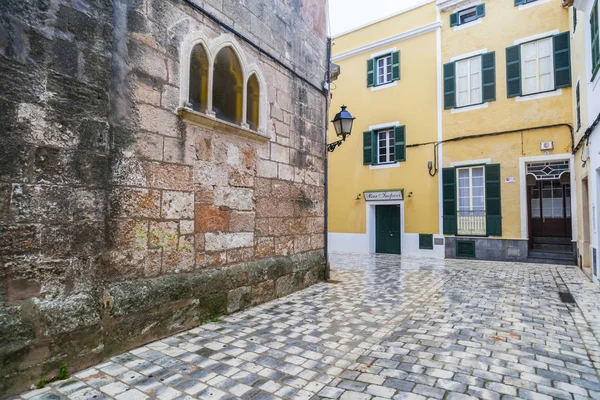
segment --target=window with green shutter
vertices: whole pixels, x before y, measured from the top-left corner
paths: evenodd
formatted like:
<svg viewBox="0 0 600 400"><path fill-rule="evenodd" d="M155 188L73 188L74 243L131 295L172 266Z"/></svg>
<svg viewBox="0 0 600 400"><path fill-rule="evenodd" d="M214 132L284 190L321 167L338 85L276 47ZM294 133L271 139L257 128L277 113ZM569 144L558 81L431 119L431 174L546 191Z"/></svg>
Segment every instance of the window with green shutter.
<svg viewBox="0 0 600 400"><path fill-rule="evenodd" d="M442 169L443 227L443 234L471 236L502 236L501 195L500 164L488 164L484 165L467 166L454 168L446 168Z"/></svg>
<svg viewBox="0 0 600 400"><path fill-rule="evenodd" d="M456 26L463 25L477 20L485 16L485 4L479 4L479 5L462 10L457 12L450 15L450 27Z"/></svg>
<svg viewBox="0 0 600 400"><path fill-rule="evenodd" d="M375 164L374 149L374 131L364 131L363 134L363 162L365 165L370 164Z"/></svg>
<svg viewBox="0 0 600 400"><path fill-rule="evenodd" d="M512 46L506 49L506 65L507 87L507 98L516 97L521 96L521 54L520 45L515 45L517 46Z"/></svg>
<svg viewBox="0 0 600 400"><path fill-rule="evenodd" d="M534 2L538 0L514 0L514 5L517 6L526 4Z"/></svg>
<svg viewBox="0 0 600 400"><path fill-rule="evenodd" d="M394 129L394 145L395 149L394 154L396 162L406 161L406 131L405 126L396 126Z"/></svg>
<svg viewBox="0 0 600 400"><path fill-rule="evenodd" d="M592 8L590 19L591 44L592 62L592 81L595 79L596 75L600 69L600 43L599 14L598 10L599 10L598 0L596 0Z"/></svg>
<svg viewBox="0 0 600 400"><path fill-rule="evenodd" d="M449 235L455 235L457 231L457 208L456 175L456 168L445 168L442 170L443 200L443 233Z"/></svg>
<svg viewBox="0 0 600 400"><path fill-rule="evenodd" d="M487 164L485 167L485 198L486 220L486 228L488 236L502 236L501 196L501 183L500 164Z"/></svg>
<svg viewBox="0 0 600 400"><path fill-rule="evenodd" d="M465 107L496 100L496 82L495 59L495 53L491 52L446 64L444 66L444 93L445 109Z"/></svg>
<svg viewBox="0 0 600 400"><path fill-rule="evenodd" d="M509 47L506 50L507 90L507 98L523 96L551 91L571 86L570 41L570 32L565 32L556 35Z"/></svg>
<svg viewBox="0 0 600 400"><path fill-rule="evenodd" d="M367 60L367 86L370 87L388 84L401 79L401 65L400 52L396 51L391 53L383 55Z"/></svg>
<svg viewBox="0 0 600 400"><path fill-rule="evenodd" d="M581 111L580 102L581 98L580 89L580 81L578 81L576 87L576 122L577 126L576 131L580 130L582 125L581 116Z"/></svg>
<svg viewBox="0 0 600 400"><path fill-rule="evenodd" d="M363 165L373 165L397 163L406 160L406 130L405 126L397 126L370 131L363 132Z"/></svg>
<svg viewBox="0 0 600 400"><path fill-rule="evenodd" d="M444 72L444 109L450 109L454 108L456 103L455 96L455 62L450 62L452 63L445 64L443 68Z"/></svg>
<svg viewBox="0 0 600 400"><path fill-rule="evenodd" d="M374 86L375 82L375 78L374 71L375 60L374 59L371 59L367 60L367 86L370 87Z"/></svg>

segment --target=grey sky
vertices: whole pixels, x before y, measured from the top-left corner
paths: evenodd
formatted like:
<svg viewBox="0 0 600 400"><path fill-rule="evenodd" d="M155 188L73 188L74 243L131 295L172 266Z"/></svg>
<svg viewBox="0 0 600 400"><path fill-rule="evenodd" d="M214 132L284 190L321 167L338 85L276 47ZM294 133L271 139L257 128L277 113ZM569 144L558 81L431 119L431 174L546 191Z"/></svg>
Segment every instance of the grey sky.
<svg viewBox="0 0 600 400"><path fill-rule="evenodd" d="M407 8L415 4L422 2L424 0L329 0L330 12L331 34L333 36L370 22L387 16Z"/></svg>

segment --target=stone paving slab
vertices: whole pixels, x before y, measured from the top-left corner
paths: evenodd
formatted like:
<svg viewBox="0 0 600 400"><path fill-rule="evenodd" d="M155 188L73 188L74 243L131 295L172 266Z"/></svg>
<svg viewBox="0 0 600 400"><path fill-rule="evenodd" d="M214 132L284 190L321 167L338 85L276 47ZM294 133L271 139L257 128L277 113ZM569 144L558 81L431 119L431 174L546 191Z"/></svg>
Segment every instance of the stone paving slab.
<svg viewBox="0 0 600 400"><path fill-rule="evenodd" d="M600 343L600 290L575 267L460 260L441 260L379 255L337 254L331 254L332 278L340 283L321 283L303 291L127 352L74 375L71 379L52 383L46 388L25 393L14 399L43 400L234 399L338 399L342 400L419 399L561 399L600 398ZM563 303L558 292L571 292L576 304Z"/></svg>

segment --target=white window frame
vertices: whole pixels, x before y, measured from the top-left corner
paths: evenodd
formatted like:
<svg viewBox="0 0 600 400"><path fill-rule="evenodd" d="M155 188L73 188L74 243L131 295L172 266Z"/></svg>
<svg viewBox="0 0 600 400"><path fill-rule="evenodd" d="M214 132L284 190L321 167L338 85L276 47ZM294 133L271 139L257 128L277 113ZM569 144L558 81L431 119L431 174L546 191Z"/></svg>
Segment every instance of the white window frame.
<svg viewBox="0 0 600 400"><path fill-rule="evenodd" d="M553 37L546 37L519 44L521 47L521 64L522 78L521 86L522 96L526 96L549 92L556 90L554 82L554 56ZM526 86L525 63L531 60L526 60L524 47L535 44L536 54L535 58L536 68L536 85L535 90L528 92L526 90ZM546 89L542 89L540 79L541 81L540 61L539 50L539 44L548 40L550 49L549 55L550 63L550 88Z"/></svg>
<svg viewBox="0 0 600 400"><path fill-rule="evenodd" d="M462 25L467 24L473 22L477 20L477 7L471 7L469 8L459 12L458 15L458 25ZM469 13L474 13L474 19L467 21L463 21L461 18L466 14L471 14Z"/></svg>
<svg viewBox="0 0 600 400"><path fill-rule="evenodd" d="M456 108L467 107L484 103L483 102L482 59L481 55L467 58L456 62ZM467 94L467 101L464 105L460 103L460 93L465 91L460 89L460 78L464 76L459 76L460 64L466 64L467 68L467 86L466 90ZM472 86L472 75L477 74L479 75L479 99L472 99L472 90L476 89L476 87ZM479 59L479 70L475 72L471 71L471 61L475 59Z"/></svg>
<svg viewBox="0 0 600 400"><path fill-rule="evenodd" d="M485 169L485 165L471 165L473 166L457 167L456 170L456 197L457 235L466 235L483 236L487 235L486 218L486 195L485 184L486 180ZM468 179L469 195L469 209L467 212L472 213L476 211L483 213L479 216L469 215L461 215L461 212L465 212L465 210L461 210L460 199L461 199L460 192L460 171L464 170L469 171ZM483 209L475 210L473 204L474 195L473 194L473 169L482 169L482 198Z"/></svg>
<svg viewBox="0 0 600 400"><path fill-rule="evenodd" d="M384 85L392 82L392 53L379 56L375 59L376 77L376 86ZM382 63L383 73L380 74L380 60Z"/></svg>
<svg viewBox="0 0 600 400"><path fill-rule="evenodd" d="M378 165L395 163L395 145L394 128L376 130L377 150L377 163ZM386 134L385 141L385 146L383 149L380 145L380 135ZM381 156L385 156L385 161L381 161ZM382 149L384 151L382 154Z"/></svg>

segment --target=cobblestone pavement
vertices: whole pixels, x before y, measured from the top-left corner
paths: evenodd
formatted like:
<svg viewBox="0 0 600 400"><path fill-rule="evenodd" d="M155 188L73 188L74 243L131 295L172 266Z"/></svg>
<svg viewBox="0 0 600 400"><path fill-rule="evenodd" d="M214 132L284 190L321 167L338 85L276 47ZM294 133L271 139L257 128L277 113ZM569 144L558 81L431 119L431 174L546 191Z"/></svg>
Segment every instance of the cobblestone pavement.
<svg viewBox="0 0 600 400"><path fill-rule="evenodd" d="M72 379L53 383L43 389L23 394L19 399L48 400L67 398L75 400L116 398L120 400L153 398L168 399L367 399L552 399L600 398L600 347L597 339L600 332L600 291L575 267L489 262L343 254L333 254L331 258L333 269L331 277L340 283L319 284L303 291L153 343L112 358L104 363L78 373ZM563 303L558 292L570 292L577 304Z"/></svg>

